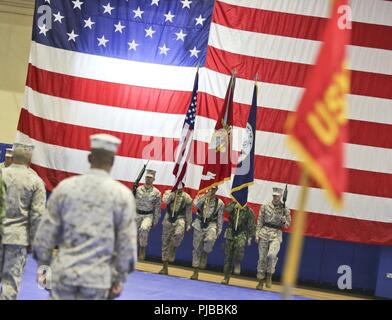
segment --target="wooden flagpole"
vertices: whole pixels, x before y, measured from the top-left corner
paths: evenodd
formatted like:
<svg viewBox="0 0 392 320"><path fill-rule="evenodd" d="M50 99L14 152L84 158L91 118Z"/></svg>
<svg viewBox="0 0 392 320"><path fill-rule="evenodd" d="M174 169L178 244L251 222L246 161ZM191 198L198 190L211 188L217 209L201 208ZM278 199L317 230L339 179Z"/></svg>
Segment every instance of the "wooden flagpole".
<svg viewBox="0 0 392 320"><path fill-rule="evenodd" d="M303 237L304 229L306 224L307 214L305 211L305 206L307 201L308 191L309 178L307 173L302 169L301 180L301 192L300 196L299 209L296 213L294 220L293 228L290 237L287 251L286 252L286 257L283 275L283 290L282 294L284 299L286 300L290 298L292 294L293 287L295 286L297 278L299 264L301 256L303 243Z"/></svg>

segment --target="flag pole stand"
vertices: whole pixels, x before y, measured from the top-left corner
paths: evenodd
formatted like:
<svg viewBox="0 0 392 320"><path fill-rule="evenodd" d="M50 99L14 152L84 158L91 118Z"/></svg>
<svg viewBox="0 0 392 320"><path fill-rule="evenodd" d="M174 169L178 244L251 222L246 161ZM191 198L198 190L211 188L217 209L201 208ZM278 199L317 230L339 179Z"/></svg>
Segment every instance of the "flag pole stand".
<svg viewBox="0 0 392 320"><path fill-rule="evenodd" d="M307 217L307 213L305 211L305 205L307 200L309 179L308 174L302 169L301 178L301 192L300 196L299 209L296 214L294 218L294 222L292 232L290 235L289 241L288 248L286 252L286 258L283 275L283 290L282 295L283 299L288 300L292 296L292 292L296 282L303 243L303 235Z"/></svg>

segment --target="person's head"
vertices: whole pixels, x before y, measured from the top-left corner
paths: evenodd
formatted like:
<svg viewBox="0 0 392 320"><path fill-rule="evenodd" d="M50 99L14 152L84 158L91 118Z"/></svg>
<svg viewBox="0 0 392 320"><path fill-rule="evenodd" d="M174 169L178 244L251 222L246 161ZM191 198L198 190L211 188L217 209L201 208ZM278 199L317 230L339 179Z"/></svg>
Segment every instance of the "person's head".
<svg viewBox="0 0 392 320"><path fill-rule="evenodd" d="M91 152L88 157L88 160L90 164L92 169L100 169L105 171L110 172L113 166L116 153L121 140L113 136L106 134L98 134L90 136L91 144Z"/></svg>
<svg viewBox="0 0 392 320"><path fill-rule="evenodd" d="M218 190L218 186L214 186L210 189L209 189L207 193L209 196L210 197L212 198L215 197L216 194Z"/></svg>
<svg viewBox="0 0 392 320"><path fill-rule="evenodd" d="M156 170L155 172L155 170L147 169L146 172L147 170L145 178L145 184L148 186L152 186L154 181L155 181Z"/></svg>
<svg viewBox="0 0 392 320"><path fill-rule="evenodd" d="M30 165L31 160L34 148L34 146L30 144L20 143L15 143L14 146L12 157L12 163L28 166Z"/></svg>
<svg viewBox="0 0 392 320"><path fill-rule="evenodd" d="M277 204L278 203L279 203L282 197L283 191L283 189L275 187L273 189L273 203Z"/></svg>
<svg viewBox="0 0 392 320"><path fill-rule="evenodd" d="M5 167L9 167L13 162L13 149L9 148L7 148L6 151L5 157L5 161L4 163Z"/></svg>

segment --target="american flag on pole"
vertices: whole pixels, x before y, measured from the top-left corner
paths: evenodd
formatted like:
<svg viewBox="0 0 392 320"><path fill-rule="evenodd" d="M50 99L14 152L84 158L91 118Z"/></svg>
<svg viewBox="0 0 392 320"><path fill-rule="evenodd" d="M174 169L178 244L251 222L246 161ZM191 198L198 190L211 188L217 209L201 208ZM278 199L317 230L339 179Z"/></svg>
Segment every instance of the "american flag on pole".
<svg viewBox="0 0 392 320"><path fill-rule="evenodd" d="M288 115L293 113L304 91L304 81L319 52L322 34L330 14L330 0L132 0L71 0L36 0L31 49L25 94L18 130L18 140L30 140L36 146L32 166L44 180L49 191L65 177L86 172L90 133L105 132L115 135L123 141L112 173L113 177L130 185L147 159L151 159L149 168L157 170L156 183L161 191L171 188L175 182L173 171L175 164L174 150L178 147L184 121L192 94L196 65L200 65L199 88L194 133L194 143L207 145L211 139L233 68L238 72L233 106L234 118L233 137L245 128L249 114L255 74L260 73L256 135L254 185L249 188L248 203L254 210L270 199L272 186L288 184L290 192L287 204L294 211L297 205L299 173L296 156L286 148L284 126ZM343 196L345 205L341 211L336 210L323 198L323 191L316 185L310 185L306 235L357 242L392 245L392 90L392 2L377 0L351 0L349 4L352 21L352 39L347 51L351 77L351 91L348 97L348 139L345 147L348 184ZM186 184L194 196L197 191L203 167L195 158L188 163ZM220 195L227 201L230 195L231 181L220 186ZM50 7L51 26L42 18L45 14L41 6ZM240 151L241 142L232 141L235 150Z"/></svg>
<svg viewBox="0 0 392 320"><path fill-rule="evenodd" d="M174 167L173 174L175 177L175 183L171 191L176 191L181 182L185 186L185 181L189 158L190 158L191 147L193 138L195 119L197 107L197 98L198 88L199 74L198 70L197 70L191 99L182 130L180 143L178 149L177 159Z"/></svg>

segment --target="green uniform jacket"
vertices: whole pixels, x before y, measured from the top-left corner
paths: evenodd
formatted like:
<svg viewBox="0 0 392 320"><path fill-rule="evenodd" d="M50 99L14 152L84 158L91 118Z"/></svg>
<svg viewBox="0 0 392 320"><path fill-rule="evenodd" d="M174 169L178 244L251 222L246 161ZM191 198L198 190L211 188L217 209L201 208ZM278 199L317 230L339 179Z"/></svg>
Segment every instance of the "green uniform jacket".
<svg viewBox="0 0 392 320"><path fill-rule="evenodd" d="M225 239L234 239L234 237L240 235L245 236L247 240L252 239L255 235L256 228L255 217L253 210L247 206L238 210L239 214L238 222L237 226L237 230L235 230L236 223L237 217L237 213L236 202L231 202L225 208L229 215L228 226L225 232Z"/></svg>

